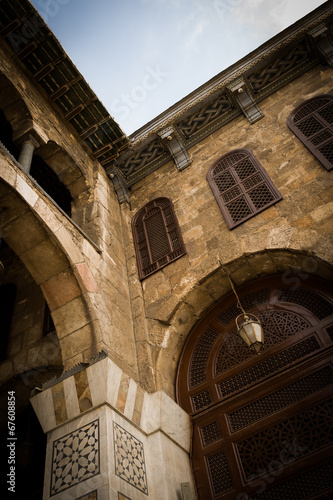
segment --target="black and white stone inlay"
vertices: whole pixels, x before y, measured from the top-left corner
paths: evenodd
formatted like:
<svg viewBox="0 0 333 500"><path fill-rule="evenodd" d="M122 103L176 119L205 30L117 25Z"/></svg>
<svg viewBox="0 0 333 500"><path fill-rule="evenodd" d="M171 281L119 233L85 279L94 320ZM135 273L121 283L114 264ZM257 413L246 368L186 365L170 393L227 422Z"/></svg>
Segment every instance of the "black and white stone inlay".
<svg viewBox="0 0 333 500"><path fill-rule="evenodd" d="M136 438L120 426L114 422L114 437L115 459L115 473L121 478L147 495L148 495L148 488L145 464L143 443Z"/></svg>
<svg viewBox="0 0 333 500"><path fill-rule="evenodd" d="M50 496L54 495L78 483L88 479L100 473L99 442L99 421L96 420L54 441L53 446L53 451L51 481Z"/></svg>

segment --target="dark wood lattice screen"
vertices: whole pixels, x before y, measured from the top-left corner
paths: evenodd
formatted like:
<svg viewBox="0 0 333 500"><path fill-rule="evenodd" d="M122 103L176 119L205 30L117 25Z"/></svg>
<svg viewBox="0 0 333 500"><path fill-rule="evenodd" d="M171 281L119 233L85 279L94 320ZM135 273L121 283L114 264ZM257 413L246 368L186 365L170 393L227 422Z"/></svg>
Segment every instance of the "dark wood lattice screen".
<svg viewBox="0 0 333 500"><path fill-rule="evenodd" d="M289 127L294 133L303 143L317 158L327 170L333 169L333 95L321 95L306 101L295 109L290 115L287 122Z"/></svg>
<svg viewBox="0 0 333 500"><path fill-rule="evenodd" d="M235 318L238 314L234 295L229 295L202 319L190 336L181 358L177 382L177 395L180 405L193 417L193 468L200 500L233 500L272 499L294 500L330 497L333 492L333 477L329 473L333 448L332 403L333 381L333 296L330 285L322 280L309 278L297 287L287 286L280 277L262 279L238 290L241 301L246 310L257 315L263 324L265 335L265 350L259 355L249 350L236 334Z"/></svg>
<svg viewBox="0 0 333 500"><path fill-rule="evenodd" d="M227 154L218 159L210 168L207 175L207 179L229 228L232 229L278 201L282 198L280 194L273 184L266 172L250 151L243 149L238 149Z"/></svg>
<svg viewBox="0 0 333 500"><path fill-rule="evenodd" d="M168 198L157 198L144 206L135 216L132 223L134 241L137 259L140 280L148 276L157 271L166 265L184 255L186 252L178 222L171 202Z"/></svg>

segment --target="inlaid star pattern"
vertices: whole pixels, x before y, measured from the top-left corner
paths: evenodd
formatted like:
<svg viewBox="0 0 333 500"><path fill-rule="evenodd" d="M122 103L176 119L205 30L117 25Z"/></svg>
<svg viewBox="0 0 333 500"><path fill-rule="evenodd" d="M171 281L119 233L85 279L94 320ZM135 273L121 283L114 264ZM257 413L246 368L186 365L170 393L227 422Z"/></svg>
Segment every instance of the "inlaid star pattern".
<svg viewBox="0 0 333 500"><path fill-rule="evenodd" d="M60 438L53 443L53 453L50 496L54 495L76 484L96 475L100 473L99 444L99 421L97 420L84 426L79 429Z"/></svg>
<svg viewBox="0 0 333 500"><path fill-rule="evenodd" d="M147 495L148 495L148 489L145 464L143 443L133 436L119 425L114 422L114 436L115 458L115 473L121 478Z"/></svg>

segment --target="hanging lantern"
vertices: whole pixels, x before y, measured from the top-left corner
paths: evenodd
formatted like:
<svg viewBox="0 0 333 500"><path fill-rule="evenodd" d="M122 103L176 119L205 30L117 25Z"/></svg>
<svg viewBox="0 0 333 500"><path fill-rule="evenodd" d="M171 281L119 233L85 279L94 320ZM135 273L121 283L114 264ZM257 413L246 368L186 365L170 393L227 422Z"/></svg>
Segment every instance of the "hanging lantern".
<svg viewBox="0 0 333 500"><path fill-rule="evenodd" d="M262 326L258 318L254 315L243 311L243 314L239 315L236 320L237 331L239 335L249 348L253 349L259 354L264 344L264 334Z"/></svg>
<svg viewBox="0 0 333 500"><path fill-rule="evenodd" d="M262 326L260 321L256 315L246 312L243 308L232 281L229 272L220 262L222 268L227 275L233 292L237 300L236 306L243 312L235 320L237 328L237 332L241 338L246 344L249 348L255 350L259 355L261 350L264 346L264 334Z"/></svg>

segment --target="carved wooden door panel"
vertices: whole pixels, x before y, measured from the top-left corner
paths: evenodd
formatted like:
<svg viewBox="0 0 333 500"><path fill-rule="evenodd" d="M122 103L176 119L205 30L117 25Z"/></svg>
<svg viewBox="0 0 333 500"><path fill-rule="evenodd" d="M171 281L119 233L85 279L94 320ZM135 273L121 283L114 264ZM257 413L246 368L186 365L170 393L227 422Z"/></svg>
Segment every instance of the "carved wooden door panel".
<svg viewBox="0 0 333 500"><path fill-rule="evenodd" d="M237 336L234 320L238 313L234 298L231 294L209 312L192 332L183 352L178 373L177 388L178 399L182 407L192 415L193 427L192 463L200 500L220 499L227 500L289 500L332 498L333 489L332 468L333 435L332 400L333 376L332 352L333 348L333 298L328 285L321 280L289 281L289 286L278 277L261 280L238 290L244 309L259 316L265 331L265 349L259 356L248 349Z"/></svg>

